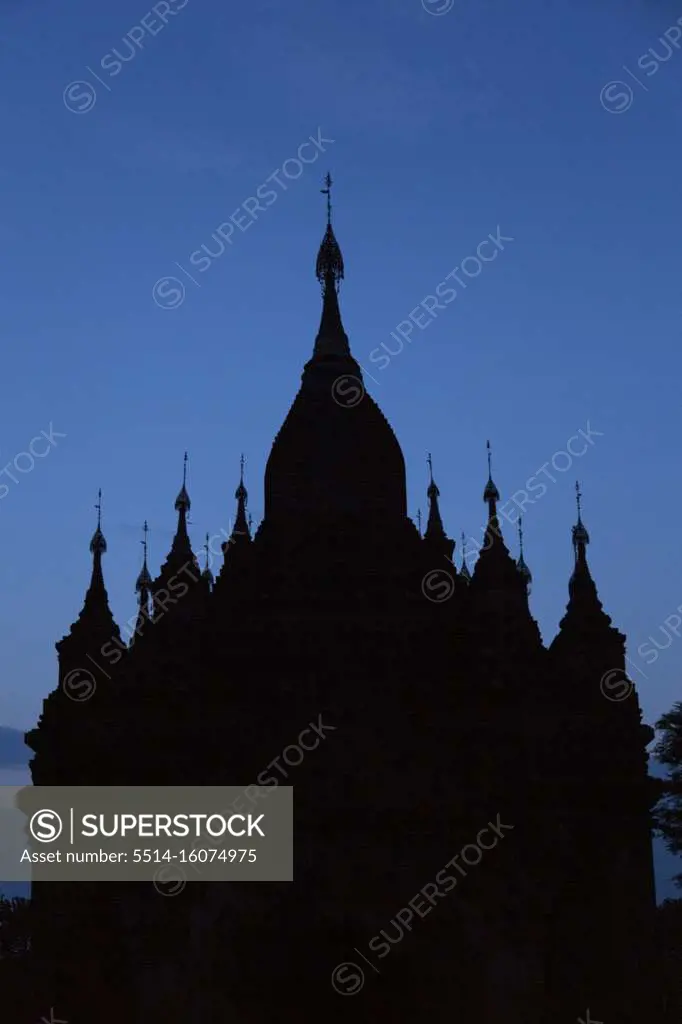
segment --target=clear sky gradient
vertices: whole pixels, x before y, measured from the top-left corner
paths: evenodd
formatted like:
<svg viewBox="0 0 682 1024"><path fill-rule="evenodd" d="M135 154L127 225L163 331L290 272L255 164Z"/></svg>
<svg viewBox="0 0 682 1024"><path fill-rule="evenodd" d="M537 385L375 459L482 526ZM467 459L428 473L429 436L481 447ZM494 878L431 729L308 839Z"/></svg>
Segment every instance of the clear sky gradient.
<svg viewBox="0 0 682 1024"><path fill-rule="evenodd" d="M1 724L30 728L56 678L55 642L70 628L87 587L97 488L104 491L105 571L112 607L120 623L134 613L142 521L149 519L152 572L171 544L184 449L189 449L193 539L228 528L243 450L253 519L262 516L262 479L269 447L292 401L316 332L321 307L313 263L324 228L323 174L334 174L334 223L347 262L341 307L354 354L372 377L366 383L394 427L406 457L411 511L426 507L426 453L431 450L448 532L481 537L487 438L493 445L495 482L506 500L533 476L547 488L525 511L525 554L534 576L532 607L546 641L553 637L567 599L576 477L582 482L590 561L605 608L628 637L632 671L649 722L680 698L681 641L660 628L682 603L680 529L680 282L682 47L653 70L649 48L668 55L660 39L682 13L668 2L455 0L396 0L186 1L152 5L130 0L107 4L0 3L0 42L3 120L0 313L3 361L0 437L0 475ZM397 351L392 333L487 237L499 231L510 239L491 261L457 272L464 285L381 369L371 354L384 343ZM235 214L229 245L201 271L191 257ZM184 300L174 309L154 301L154 283L172 275L184 282ZM298 147L320 130L326 151L295 176ZM581 456L556 455L589 423L594 441ZM241 206L259 187L276 194L253 219ZM505 525L508 544L517 550L516 527ZM169 283L156 290L168 304Z"/></svg>

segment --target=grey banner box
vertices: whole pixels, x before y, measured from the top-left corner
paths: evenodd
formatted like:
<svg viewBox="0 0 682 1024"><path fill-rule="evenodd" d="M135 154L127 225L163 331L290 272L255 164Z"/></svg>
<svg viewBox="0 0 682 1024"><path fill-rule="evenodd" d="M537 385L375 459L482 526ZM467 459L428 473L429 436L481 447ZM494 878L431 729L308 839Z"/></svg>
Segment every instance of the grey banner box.
<svg viewBox="0 0 682 1024"><path fill-rule="evenodd" d="M188 881L293 881L293 787L220 786L198 787L34 787L0 786L0 879L10 882L79 881L153 881L164 888Z"/></svg>

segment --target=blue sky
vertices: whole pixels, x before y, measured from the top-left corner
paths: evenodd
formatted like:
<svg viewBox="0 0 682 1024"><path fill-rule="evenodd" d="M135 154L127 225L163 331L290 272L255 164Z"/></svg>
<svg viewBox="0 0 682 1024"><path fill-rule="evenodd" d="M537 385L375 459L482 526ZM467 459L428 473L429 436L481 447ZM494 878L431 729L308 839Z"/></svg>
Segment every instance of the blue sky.
<svg viewBox="0 0 682 1024"><path fill-rule="evenodd" d="M406 454L411 511L425 507L426 451L432 451L448 531L481 536L486 438L493 443L495 481L506 499L545 467L546 494L525 509L525 548L534 577L532 606L546 641L552 638L566 603L576 476L582 481L590 560L606 609L628 636L633 675L650 722L680 697L681 640L645 660L636 649L654 637L667 644L661 625L682 603L682 555L676 519L681 496L679 387L682 298L679 283L681 48L651 73L651 59L638 63L681 15L674 3L658 2L455 0L424 0L308 0L232 5L206 0L157 4L166 22L137 0L97 7L79 0L60 6L31 0L0 5L0 59L4 120L0 238L4 254L0 296L4 386L0 422L0 475L1 643L0 724L29 728L56 679L54 645L77 615L88 579L97 488L104 490L105 571L113 608L120 622L133 614L142 520L149 519L152 569L170 546L184 450L188 448L195 545L229 525L241 451L246 453L251 512L261 516L263 471L269 447L294 395L320 319L314 260L325 223L321 176L334 173L335 225L347 264L341 306L355 356L375 379L366 383L390 419ZM370 356L415 308L492 233L512 238L464 286L381 370ZM190 259L233 214L277 171L276 197L200 272ZM154 283L172 275L187 289L176 309L154 302ZM294 177L298 148L320 132L326 150ZM580 458L556 455L589 423L594 441Z"/></svg>

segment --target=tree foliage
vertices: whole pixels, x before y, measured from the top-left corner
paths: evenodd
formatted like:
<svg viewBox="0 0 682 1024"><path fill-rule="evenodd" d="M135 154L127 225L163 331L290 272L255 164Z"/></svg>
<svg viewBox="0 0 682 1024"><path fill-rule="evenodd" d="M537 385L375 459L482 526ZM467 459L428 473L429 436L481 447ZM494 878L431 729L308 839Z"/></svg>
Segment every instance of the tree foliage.
<svg viewBox="0 0 682 1024"><path fill-rule="evenodd" d="M657 728L661 733L653 755L667 770L667 777L664 782L664 792L655 809L656 824L663 837L668 850L674 854L682 855L682 702L679 702L657 722ZM675 876L675 883L682 888L682 874Z"/></svg>

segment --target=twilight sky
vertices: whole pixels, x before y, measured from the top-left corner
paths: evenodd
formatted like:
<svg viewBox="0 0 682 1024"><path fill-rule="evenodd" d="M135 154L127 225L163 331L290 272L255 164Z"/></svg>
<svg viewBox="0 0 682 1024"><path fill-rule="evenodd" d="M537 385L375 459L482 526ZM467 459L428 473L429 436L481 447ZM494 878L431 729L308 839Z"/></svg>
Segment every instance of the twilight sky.
<svg viewBox="0 0 682 1024"><path fill-rule="evenodd" d="M590 561L606 610L628 635L631 672L650 722L680 697L681 642L661 629L682 603L682 554L676 520L682 489L679 471L682 304L679 285L682 57L676 21L681 11L668 0L530 0L512 6L505 0L255 0L239 5L213 0L170 0L153 6L134 0L107 5L3 2L0 6L0 77L3 97L2 240L5 271L0 287L4 390L0 416L1 724L29 728L57 677L54 645L77 615L89 577L97 488L104 491L105 570L112 606L121 623L133 614L142 520L149 519L152 572L171 543L184 449L189 450L194 545L230 526L241 451L245 452L251 514L261 519L263 470L271 442L293 398L316 332L320 302L313 264L324 227L323 174L334 174L335 227L347 264L341 306L354 354L370 376L365 380L395 429L406 456L411 510L425 509L426 452L431 450L450 536L481 536L487 437L493 443L495 480L504 500L526 488L525 552L534 576L532 606L546 641L553 636L567 600L576 477L582 482ZM419 304L452 286L457 295L429 316ZM418 322L401 350L394 336L412 313ZM507 542L516 551L516 526L505 524ZM228 244L211 237L222 224Z"/></svg>

